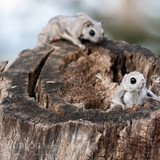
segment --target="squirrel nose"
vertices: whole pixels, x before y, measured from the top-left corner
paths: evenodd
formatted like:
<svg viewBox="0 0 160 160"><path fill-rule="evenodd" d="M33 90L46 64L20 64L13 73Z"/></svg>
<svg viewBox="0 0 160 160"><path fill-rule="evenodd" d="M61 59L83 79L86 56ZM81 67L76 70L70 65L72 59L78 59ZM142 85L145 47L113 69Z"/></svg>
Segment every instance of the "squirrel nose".
<svg viewBox="0 0 160 160"><path fill-rule="evenodd" d="M141 83L143 87L145 84L145 82L143 81Z"/></svg>
<svg viewBox="0 0 160 160"><path fill-rule="evenodd" d="M98 43L102 41L102 37L99 37L97 41Z"/></svg>

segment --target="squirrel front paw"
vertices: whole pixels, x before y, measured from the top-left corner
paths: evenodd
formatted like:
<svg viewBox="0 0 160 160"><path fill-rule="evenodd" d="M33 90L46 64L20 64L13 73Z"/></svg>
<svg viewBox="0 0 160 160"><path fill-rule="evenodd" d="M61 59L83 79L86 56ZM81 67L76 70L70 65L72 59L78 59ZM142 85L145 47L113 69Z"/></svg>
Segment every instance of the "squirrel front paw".
<svg viewBox="0 0 160 160"><path fill-rule="evenodd" d="M84 50L86 48L85 45L81 44L77 45L81 48L80 49Z"/></svg>

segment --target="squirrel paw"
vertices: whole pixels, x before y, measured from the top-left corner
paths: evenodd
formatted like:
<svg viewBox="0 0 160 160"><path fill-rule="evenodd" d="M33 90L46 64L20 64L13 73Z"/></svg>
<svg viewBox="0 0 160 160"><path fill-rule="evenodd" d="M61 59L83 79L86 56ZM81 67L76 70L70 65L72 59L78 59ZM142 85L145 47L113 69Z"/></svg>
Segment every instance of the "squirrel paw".
<svg viewBox="0 0 160 160"><path fill-rule="evenodd" d="M49 41L50 44L54 42L58 41L62 38L58 37L56 37L52 39Z"/></svg>
<svg viewBox="0 0 160 160"><path fill-rule="evenodd" d="M135 109L140 108L140 105L136 105L134 104L131 109L132 110L137 110Z"/></svg>
<svg viewBox="0 0 160 160"><path fill-rule="evenodd" d="M85 45L81 44L77 45L83 50L86 48Z"/></svg>

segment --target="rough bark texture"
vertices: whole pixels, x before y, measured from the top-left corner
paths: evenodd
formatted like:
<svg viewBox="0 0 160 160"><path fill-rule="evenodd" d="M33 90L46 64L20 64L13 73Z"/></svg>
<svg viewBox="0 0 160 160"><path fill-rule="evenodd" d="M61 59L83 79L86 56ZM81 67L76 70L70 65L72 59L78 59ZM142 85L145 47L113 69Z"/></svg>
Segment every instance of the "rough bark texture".
<svg viewBox="0 0 160 160"><path fill-rule="evenodd" d="M0 60L0 72L3 72L8 62L9 61L3 61L1 62Z"/></svg>
<svg viewBox="0 0 160 160"><path fill-rule="evenodd" d="M49 45L38 47L32 50L25 50L21 52L15 62L4 72L0 74L0 136L0 160L107 160L156 160L160 159L160 102L155 99L151 99L143 106L135 110L117 110L109 112L104 111L108 108L110 101L117 86L120 82L124 74L136 70L143 73L147 81L147 87L156 94L160 96L160 58L147 49L140 47L142 46L132 45L118 41L105 40L99 45L87 44L87 48L84 52L70 43L65 41L60 41ZM96 77L101 76L101 80Z"/></svg>

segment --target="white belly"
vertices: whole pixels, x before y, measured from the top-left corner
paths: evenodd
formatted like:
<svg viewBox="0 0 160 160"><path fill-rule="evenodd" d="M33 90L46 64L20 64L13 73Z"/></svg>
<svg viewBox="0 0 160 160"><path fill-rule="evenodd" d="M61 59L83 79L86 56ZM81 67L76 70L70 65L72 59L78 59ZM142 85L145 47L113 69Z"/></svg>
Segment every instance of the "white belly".
<svg viewBox="0 0 160 160"><path fill-rule="evenodd" d="M133 94L129 92L126 92L124 96L123 100L125 104L128 108L132 107L134 103L135 105L136 101L135 97L133 97Z"/></svg>
<svg viewBox="0 0 160 160"><path fill-rule="evenodd" d="M141 91L142 92L126 92L123 99L124 102L127 107L131 107L135 104L136 105L140 105L144 104L147 100L148 98L146 94L146 92L143 88Z"/></svg>

